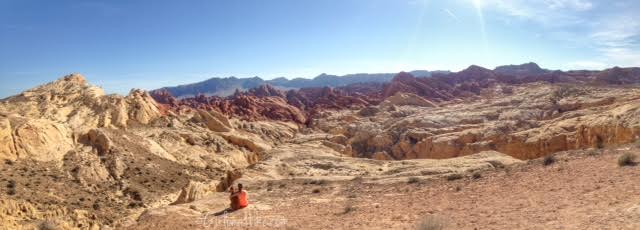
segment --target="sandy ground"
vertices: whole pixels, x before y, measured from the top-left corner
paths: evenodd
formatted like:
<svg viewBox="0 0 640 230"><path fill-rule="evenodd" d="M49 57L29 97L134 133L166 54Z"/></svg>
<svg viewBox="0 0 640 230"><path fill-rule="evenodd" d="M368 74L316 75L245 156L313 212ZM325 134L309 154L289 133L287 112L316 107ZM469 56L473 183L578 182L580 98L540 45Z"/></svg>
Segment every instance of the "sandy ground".
<svg viewBox="0 0 640 230"><path fill-rule="evenodd" d="M473 178L473 173L465 174L463 178L455 180L439 177L399 182L388 184L373 183L366 179L340 181L279 179L253 183L248 188L251 204L249 208L228 214L216 216L216 212L222 211L227 203L226 194L220 194L192 203L151 210L129 228L136 229L179 228L202 229L243 229L415 229L420 222L428 218L444 223L447 229L640 229L640 166L619 167L616 159L625 152L640 153L636 146L631 145L610 149L573 151L556 154L556 162L545 167L540 159L496 169L489 169L478 172L480 178Z"/></svg>

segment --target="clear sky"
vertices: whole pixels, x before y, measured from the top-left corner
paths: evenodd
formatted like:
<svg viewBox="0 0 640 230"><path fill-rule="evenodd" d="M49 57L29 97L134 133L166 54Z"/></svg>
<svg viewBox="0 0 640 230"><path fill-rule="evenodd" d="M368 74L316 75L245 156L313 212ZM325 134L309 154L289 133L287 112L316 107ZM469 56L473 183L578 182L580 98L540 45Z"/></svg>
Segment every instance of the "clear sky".
<svg viewBox="0 0 640 230"><path fill-rule="evenodd" d="M0 0L0 97L5 97L73 72L83 73L93 84L104 87L108 92L125 93L131 88L152 89L163 86L194 82L213 77L233 76L244 77L258 76L268 79L276 77L313 77L321 73L338 74L365 72L395 72L418 69L458 71L472 64L493 68L498 65L523 63L533 61L548 69L600 69L613 66L640 66L640 1L552 0L236 0L135 1L125 0Z"/></svg>

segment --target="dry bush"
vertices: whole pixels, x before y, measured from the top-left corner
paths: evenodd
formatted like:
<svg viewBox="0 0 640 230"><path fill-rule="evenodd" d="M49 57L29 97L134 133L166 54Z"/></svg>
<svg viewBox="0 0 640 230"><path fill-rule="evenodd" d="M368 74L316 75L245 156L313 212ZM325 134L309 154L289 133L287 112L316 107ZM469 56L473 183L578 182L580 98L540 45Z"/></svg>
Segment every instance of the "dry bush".
<svg viewBox="0 0 640 230"><path fill-rule="evenodd" d="M53 221L51 220L44 220L44 221L39 224L41 225L38 225L38 229L41 230L57 230L61 228Z"/></svg>
<svg viewBox="0 0 640 230"><path fill-rule="evenodd" d="M450 181L452 181L464 178L465 177L461 174L455 173L453 174L451 174L447 176L447 180Z"/></svg>
<svg viewBox="0 0 640 230"><path fill-rule="evenodd" d="M622 167L625 166L633 166L637 164L635 161L636 157L636 155L631 153L625 153L618 158L618 165Z"/></svg>
<svg viewBox="0 0 640 230"><path fill-rule="evenodd" d="M543 165L546 166L550 165L556 162L556 160L554 156L552 155L548 155L544 157L543 161Z"/></svg>
<svg viewBox="0 0 640 230"><path fill-rule="evenodd" d="M351 204L347 204L344 208L342 214L346 214L354 211L357 209Z"/></svg>
<svg viewBox="0 0 640 230"><path fill-rule="evenodd" d="M421 221L420 221L416 227L417 230L441 230L445 229L446 225L446 222L442 219L436 216L427 216Z"/></svg>

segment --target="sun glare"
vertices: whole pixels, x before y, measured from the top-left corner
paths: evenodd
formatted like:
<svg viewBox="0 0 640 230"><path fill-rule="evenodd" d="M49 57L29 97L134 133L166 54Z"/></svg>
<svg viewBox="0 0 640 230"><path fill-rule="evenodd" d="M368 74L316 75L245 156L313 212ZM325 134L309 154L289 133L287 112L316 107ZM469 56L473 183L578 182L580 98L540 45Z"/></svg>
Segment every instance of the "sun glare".
<svg viewBox="0 0 640 230"><path fill-rule="evenodd" d="M472 0L472 2L477 9L478 7L478 9L482 7L483 1L481 0Z"/></svg>

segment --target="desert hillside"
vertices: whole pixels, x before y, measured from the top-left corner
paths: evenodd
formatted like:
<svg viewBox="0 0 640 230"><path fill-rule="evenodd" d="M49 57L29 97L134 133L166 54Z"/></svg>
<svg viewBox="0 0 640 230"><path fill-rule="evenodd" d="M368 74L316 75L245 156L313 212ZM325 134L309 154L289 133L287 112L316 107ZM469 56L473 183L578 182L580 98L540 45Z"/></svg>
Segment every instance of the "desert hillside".
<svg viewBox="0 0 640 230"><path fill-rule="evenodd" d="M199 95L191 98L176 98L168 91L133 90L126 96L108 95L77 73L0 100L0 229L231 229L235 228L328 229L429 229L427 225L441 225L446 229L538 229L542 228L579 229L638 229L640 210L634 197L640 190L635 157L640 136L640 75L636 68L615 68L602 71L549 71L529 63L490 70L475 65L457 73L434 73L428 78L400 72L388 82L362 82L342 86L283 90L265 84L227 97ZM227 189L235 183L243 183L250 195L250 207L233 213L221 213L228 205Z"/></svg>

